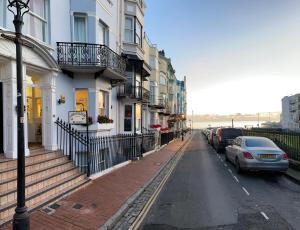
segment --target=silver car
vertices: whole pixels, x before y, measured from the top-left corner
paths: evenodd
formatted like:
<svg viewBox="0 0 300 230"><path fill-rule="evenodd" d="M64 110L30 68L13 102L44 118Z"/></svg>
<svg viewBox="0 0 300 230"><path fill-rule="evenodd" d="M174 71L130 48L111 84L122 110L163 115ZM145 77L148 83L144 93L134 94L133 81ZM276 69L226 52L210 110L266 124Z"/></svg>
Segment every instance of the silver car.
<svg viewBox="0 0 300 230"><path fill-rule="evenodd" d="M226 147L225 155L226 159L234 163L237 171L239 173L244 170L259 171L276 171L283 172L287 171L289 165L288 160L288 155L277 146L274 142L267 138L263 137L245 136L241 136L233 140L232 144Z"/></svg>

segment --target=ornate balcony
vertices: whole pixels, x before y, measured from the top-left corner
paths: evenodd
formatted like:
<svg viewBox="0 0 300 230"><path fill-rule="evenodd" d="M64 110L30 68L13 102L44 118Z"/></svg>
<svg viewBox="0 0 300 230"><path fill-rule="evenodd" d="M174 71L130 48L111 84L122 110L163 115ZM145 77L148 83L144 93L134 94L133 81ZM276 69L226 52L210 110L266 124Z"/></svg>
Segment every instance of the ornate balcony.
<svg viewBox="0 0 300 230"><path fill-rule="evenodd" d="M135 99L143 102L144 103L148 103L149 101L149 90L148 90L143 87L139 86L135 86L129 83L128 83L118 86L118 89L117 94L118 98L122 98Z"/></svg>
<svg viewBox="0 0 300 230"><path fill-rule="evenodd" d="M112 80L126 80L125 72L126 68L126 60L108 47L104 45L96 44L81 43L63 42L57 42L57 59L58 63L62 70L66 71L68 73L93 73L97 76L102 76Z"/></svg>

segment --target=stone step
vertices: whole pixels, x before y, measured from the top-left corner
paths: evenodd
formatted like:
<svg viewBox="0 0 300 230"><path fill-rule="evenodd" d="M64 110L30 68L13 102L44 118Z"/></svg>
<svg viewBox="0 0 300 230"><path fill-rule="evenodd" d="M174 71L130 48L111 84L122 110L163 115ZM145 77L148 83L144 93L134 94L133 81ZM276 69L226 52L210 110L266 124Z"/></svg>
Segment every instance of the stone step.
<svg viewBox="0 0 300 230"><path fill-rule="evenodd" d="M43 190L48 187L58 182L62 182L67 178L78 175L80 174L77 168L75 167L76 168L71 168L62 172L57 172L53 174L35 181L29 182L31 183L26 183L26 196L30 196L29 197L33 194L37 193L38 191ZM16 202L17 194L16 186L15 188L6 191L0 194L0 207L5 206L5 205L14 201Z"/></svg>
<svg viewBox="0 0 300 230"><path fill-rule="evenodd" d="M29 211L32 211L38 208L42 207L47 204L53 202L61 197L71 193L72 192L88 183L90 181L85 174L77 174L64 179L48 186L36 192L26 196L26 205ZM16 202L14 201L0 207L0 225L1 225L11 220L15 211Z"/></svg>
<svg viewBox="0 0 300 230"><path fill-rule="evenodd" d="M51 158L47 159L43 159L42 161L26 164L25 169L26 174L30 174L32 172L45 169L45 168L61 163L70 161L68 159L68 158L60 154L59 155L55 155ZM1 181L7 180L13 178L15 178L17 175L17 170L15 167L0 171L0 177Z"/></svg>
<svg viewBox="0 0 300 230"><path fill-rule="evenodd" d="M31 155L25 158L25 164L30 164L46 160L47 159L49 159L55 156L62 155L63 155L61 151L52 151L42 150L44 151L30 153ZM0 164L0 172L9 170L17 167L17 160L15 159L6 159L5 161L1 161Z"/></svg>
<svg viewBox="0 0 300 230"><path fill-rule="evenodd" d="M51 165L43 169L39 169L30 173L26 173L26 180L25 178L26 183L31 183L31 182L39 180L48 176L56 173L63 172L71 168L76 168L72 162L70 161L66 161L68 162L64 162L57 164ZM16 188L17 184L17 176L3 180L1 180L0 185L0 194L12 189Z"/></svg>

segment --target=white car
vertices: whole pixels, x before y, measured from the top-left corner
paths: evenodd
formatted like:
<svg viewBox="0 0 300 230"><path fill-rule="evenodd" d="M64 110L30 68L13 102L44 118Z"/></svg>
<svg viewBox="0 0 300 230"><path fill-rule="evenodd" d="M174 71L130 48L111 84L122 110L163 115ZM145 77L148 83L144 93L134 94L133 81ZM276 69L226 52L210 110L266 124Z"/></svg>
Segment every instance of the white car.
<svg viewBox="0 0 300 230"><path fill-rule="evenodd" d="M273 171L286 172L289 166L287 153L280 149L274 142L269 139L264 137L248 136L241 136L234 139L231 145L227 146L225 154L226 159L234 163L237 171L239 173L244 170L259 171Z"/></svg>

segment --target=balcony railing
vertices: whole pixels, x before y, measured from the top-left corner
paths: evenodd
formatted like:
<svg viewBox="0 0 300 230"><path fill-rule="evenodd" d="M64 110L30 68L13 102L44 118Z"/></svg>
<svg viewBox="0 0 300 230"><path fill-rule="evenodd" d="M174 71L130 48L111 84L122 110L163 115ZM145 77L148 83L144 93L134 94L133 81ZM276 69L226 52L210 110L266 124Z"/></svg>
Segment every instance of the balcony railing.
<svg viewBox="0 0 300 230"><path fill-rule="evenodd" d="M126 64L126 60L108 47L104 45L96 44L81 43L63 42L57 42L57 60L62 69L65 69L71 71L79 67L84 68L84 67L88 68L93 67L94 71L100 71L104 69L108 69L122 76L125 76Z"/></svg>
<svg viewBox="0 0 300 230"><path fill-rule="evenodd" d="M150 94L149 90L148 90L143 87L139 86L135 86L127 83L128 84L125 84L118 86L118 92L117 94L119 98L121 97L125 97L133 99L141 100L146 103L148 103L149 102Z"/></svg>
<svg viewBox="0 0 300 230"><path fill-rule="evenodd" d="M166 99L165 99L161 97L157 97L154 95L150 95L150 106L158 109L163 109L165 108L167 103L166 104Z"/></svg>

